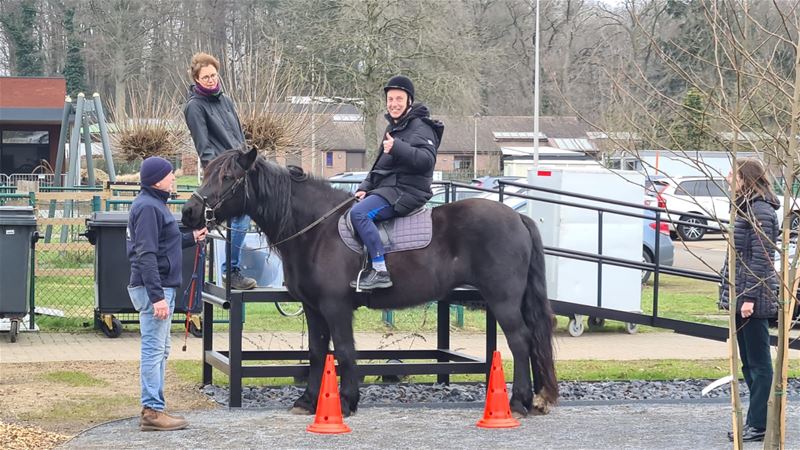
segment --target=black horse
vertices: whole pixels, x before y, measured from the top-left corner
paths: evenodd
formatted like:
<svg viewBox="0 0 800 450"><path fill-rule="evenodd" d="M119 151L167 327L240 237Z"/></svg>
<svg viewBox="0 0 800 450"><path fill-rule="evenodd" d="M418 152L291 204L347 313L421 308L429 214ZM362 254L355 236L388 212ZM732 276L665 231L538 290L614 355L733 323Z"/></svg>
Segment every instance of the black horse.
<svg viewBox="0 0 800 450"><path fill-rule="evenodd" d="M359 397L352 319L354 309L364 304L377 309L395 309L408 307L443 298L453 289L462 285L473 285L480 293L505 333L514 361L514 380L510 406L515 415L524 416L530 412L544 413L557 401L558 391L552 352L553 314L547 298L543 246L535 222L497 201L470 199L440 206L432 210L434 232L432 241L427 248L385 255L395 286L368 294L355 292L348 284L361 267L361 258L345 246L338 235L337 220L346 210L344 206L315 226L281 243L345 202L350 194L333 188L327 182L305 175L300 168L283 168L264 159L254 149L245 152L234 150L225 152L208 165L203 184L183 208L183 224L197 228L203 226L212 214L216 223L246 213L256 222L281 255L288 292L303 303L309 326L310 372L305 392L294 404L293 412L315 413L325 357L332 338L341 377L342 412L347 415L356 411Z"/></svg>

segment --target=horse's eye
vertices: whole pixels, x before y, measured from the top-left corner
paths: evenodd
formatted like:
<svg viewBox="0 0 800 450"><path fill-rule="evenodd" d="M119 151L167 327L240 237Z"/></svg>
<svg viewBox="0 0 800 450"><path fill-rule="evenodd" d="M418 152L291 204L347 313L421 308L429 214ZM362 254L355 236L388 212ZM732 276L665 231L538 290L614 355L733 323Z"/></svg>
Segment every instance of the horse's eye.
<svg viewBox="0 0 800 450"><path fill-rule="evenodd" d="M224 175L223 177L223 181L230 181L232 178L228 175Z"/></svg>

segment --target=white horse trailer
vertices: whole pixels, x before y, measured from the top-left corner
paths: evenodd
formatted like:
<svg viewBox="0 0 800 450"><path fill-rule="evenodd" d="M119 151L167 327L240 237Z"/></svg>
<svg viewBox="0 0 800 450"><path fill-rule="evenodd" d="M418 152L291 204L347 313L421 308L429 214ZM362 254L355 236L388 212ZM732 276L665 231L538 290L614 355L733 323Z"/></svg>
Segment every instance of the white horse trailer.
<svg viewBox="0 0 800 450"><path fill-rule="evenodd" d="M532 190L529 195L546 198L551 202L529 200L527 214L536 221L540 229L545 246L625 259L634 262L642 261L643 218L615 214L554 203L552 201L562 201L627 213L642 214L643 210L572 197L567 195ZM641 270L549 255L546 259L548 298L576 304L594 306L628 312L641 312ZM540 166L539 170L529 170L528 185L633 203L642 204L644 196L644 180L641 174L631 171L614 171L601 167L576 168L572 167ZM571 317L569 331L574 337L583 333L583 316L576 314ZM589 326L602 326L602 319L589 317ZM636 324L626 324L627 331L636 332Z"/></svg>

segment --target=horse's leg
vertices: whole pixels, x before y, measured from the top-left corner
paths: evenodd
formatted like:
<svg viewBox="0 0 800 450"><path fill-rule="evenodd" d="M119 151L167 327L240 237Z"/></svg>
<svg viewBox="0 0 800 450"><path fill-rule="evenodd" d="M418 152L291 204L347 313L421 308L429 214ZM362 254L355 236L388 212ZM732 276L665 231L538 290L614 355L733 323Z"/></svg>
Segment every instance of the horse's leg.
<svg viewBox="0 0 800 450"><path fill-rule="evenodd" d="M330 327L334 347L335 357L338 363L337 371L341 379L340 396L342 408L342 414L346 417L356 412L359 399L359 392L358 379L356 367L357 355L354 342L354 337L352 324L353 316L352 308L348 302L337 301L329 299L321 302L321 307Z"/></svg>
<svg viewBox="0 0 800 450"><path fill-rule="evenodd" d="M531 350L531 333L520 313L520 301L521 295L507 297L499 296L495 293L490 297L486 297L492 312L495 316L504 333L514 361L514 372L512 394L510 401L510 407L513 413L518 416L526 416L533 403L533 394L531 388L530 358Z"/></svg>
<svg viewBox="0 0 800 450"><path fill-rule="evenodd" d="M310 370L305 391L296 401L290 411L295 414L311 414L315 413L320 388L325 358L329 350L330 334L328 325L319 311L304 305L305 314L308 322L309 332L309 360Z"/></svg>

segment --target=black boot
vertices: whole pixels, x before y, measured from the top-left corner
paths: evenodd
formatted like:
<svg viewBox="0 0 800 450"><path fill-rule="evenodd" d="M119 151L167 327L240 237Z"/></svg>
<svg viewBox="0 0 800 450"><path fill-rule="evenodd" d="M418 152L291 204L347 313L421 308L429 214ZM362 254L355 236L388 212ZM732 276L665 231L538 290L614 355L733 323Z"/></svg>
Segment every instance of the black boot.
<svg viewBox="0 0 800 450"><path fill-rule="evenodd" d="M763 429L756 428L746 424L743 429L742 434L742 441L745 442L763 441L765 436L765 430ZM728 431L728 437L730 441L733 441L733 433Z"/></svg>
<svg viewBox="0 0 800 450"><path fill-rule="evenodd" d="M388 271L377 271L373 268L368 271L362 273L358 287L362 290L370 290L375 289L388 288L392 286L392 282ZM357 288L357 279L350 282L350 287Z"/></svg>

